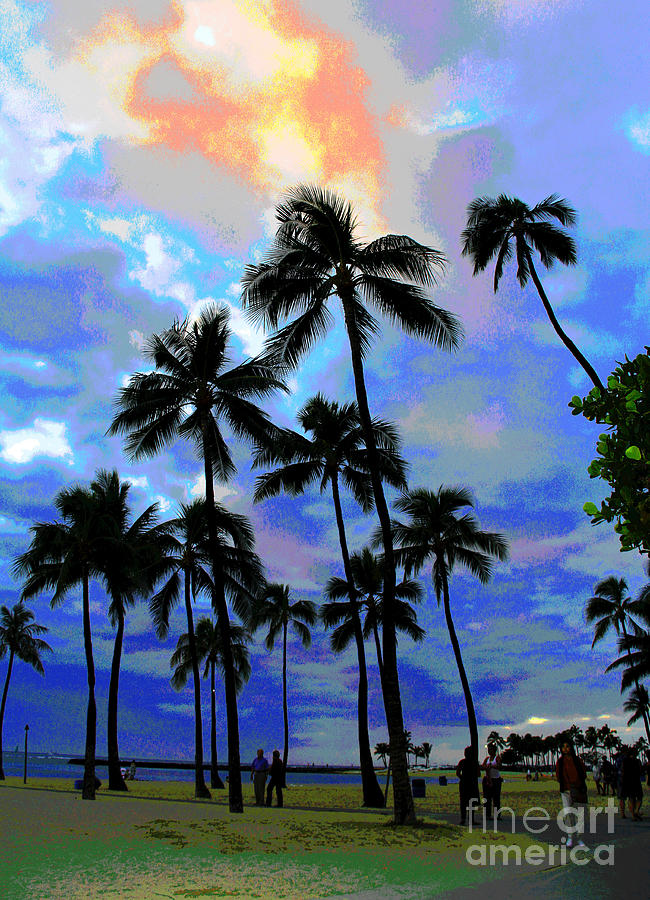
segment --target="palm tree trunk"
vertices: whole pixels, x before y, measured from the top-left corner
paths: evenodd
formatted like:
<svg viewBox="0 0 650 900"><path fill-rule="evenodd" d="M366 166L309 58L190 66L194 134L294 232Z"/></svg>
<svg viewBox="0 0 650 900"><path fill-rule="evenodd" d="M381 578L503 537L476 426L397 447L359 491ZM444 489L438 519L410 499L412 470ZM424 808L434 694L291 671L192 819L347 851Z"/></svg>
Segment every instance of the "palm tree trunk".
<svg viewBox="0 0 650 900"><path fill-rule="evenodd" d="M446 571L443 569L442 573L444 613L463 690L465 699L473 758L478 762L479 756L477 721L469 684L462 659L460 647L451 615L448 583ZM444 556L440 550L437 555L444 567Z"/></svg>
<svg viewBox="0 0 650 900"><path fill-rule="evenodd" d="M82 799L95 800L96 717L95 684L95 671L92 647L89 601L89 575L86 568L83 575L83 586L82 593L84 645L87 670L88 696L86 728L86 737Z"/></svg>
<svg viewBox="0 0 650 900"><path fill-rule="evenodd" d="M219 775L218 768L216 732L216 707L215 674L215 664L213 660L210 664L211 694L211 788L220 790L224 789L224 784Z"/></svg>
<svg viewBox="0 0 650 900"><path fill-rule="evenodd" d="M289 738L288 715L287 690L287 635L288 625L286 619L283 623L283 657L282 674L283 696L283 713L284 735L283 760L283 782L282 786L285 787L286 772L288 757L288 744Z"/></svg>
<svg viewBox="0 0 650 900"><path fill-rule="evenodd" d="M112 662L111 672L109 685L107 735L109 790L120 791L129 791L122 776L118 746L118 697L121 656L125 622L123 609L118 608L117 612L118 620Z"/></svg>
<svg viewBox="0 0 650 900"><path fill-rule="evenodd" d="M192 667L194 690L195 745L195 798L204 799L211 799L211 794L205 783L203 767L203 743L201 697L200 692L200 679L191 600L191 589L189 572L185 570L184 581L184 589L188 634L188 642Z"/></svg>
<svg viewBox="0 0 650 900"><path fill-rule="evenodd" d="M390 517L381 479L379 461L374 439L363 370L362 351L351 302L351 288L350 296L340 293L349 340L359 415L363 430L376 508L381 527L384 556L383 591L383 628L384 674L382 690L389 735L393 773L394 825L415 824L416 818L409 776L404 737L404 729L397 663L397 652L395 622L395 595L396 577Z"/></svg>
<svg viewBox="0 0 650 900"><path fill-rule="evenodd" d="M12 648L10 651L7 673L3 690L2 699L0 705L0 780L5 780L5 776L3 766L3 756L2 737L4 716L7 696L9 683L13 665L14 655L14 651Z"/></svg>
<svg viewBox="0 0 650 900"><path fill-rule="evenodd" d="M377 625L375 622L373 625L373 633L375 642L378 664L379 671L380 675L380 680L383 684L383 662L381 648L381 644Z"/></svg>
<svg viewBox="0 0 650 900"><path fill-rule="evenodd" d="M531 253L527 249L526 254L527 262L532 279L535 285L546 312L557 335L587 374L595 385L604 391L605 389L599 377L591 365L577 347L560 326L540 281L533 264Z"/></svg>
<svg viewBox="0 0 650 900"><path fill-rule="evenodd" d="M224 670L224 681L227 724L229 807L230 813L243 813L243 806L237 701L234 664L231 641L229 616L226 601L222 574L220 570L217 549L218 538L215 511L213 472L207 441L207 425L203 424L203 451L206 491L206 512L211 556L214 591L213 598L213 607L216 613L222 640L222 655Z"/></svg>
<svg viewBox="0 0 650 900"><path fill-rule="evenodd" d="M358 604L352 590L354 584L341 507L337 473L333 473L331 481L334 505L346 580L351 589L349 598L353 619L359 666L358 699L358 736L363 799L363 807L385 808L385 801L374 768L368 729L368 681L364 642Z"/></svg>

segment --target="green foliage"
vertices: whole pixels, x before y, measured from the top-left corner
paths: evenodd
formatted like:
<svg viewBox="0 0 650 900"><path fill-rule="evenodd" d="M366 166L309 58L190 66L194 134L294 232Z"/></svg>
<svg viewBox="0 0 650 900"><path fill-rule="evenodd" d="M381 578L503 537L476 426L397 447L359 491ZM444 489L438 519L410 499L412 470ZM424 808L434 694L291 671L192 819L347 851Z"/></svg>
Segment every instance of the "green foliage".
<svg viewBox="0 0 650 900"><path fill-rule="evenodd" d="M608 378L606 389L594 387L584 399L574 395L569 405L574 415L584 415L588 420L608 426L608 430L600 435L596 445L597 456L588 467L590 478L600 478L611 486L612 492L599 507L591 501L584 504L583 509L595 525L605 521L615 523L614 528L619 535L622 551L638 549L643 553L650 553L650 348L645 346L645 351L630 361L626 356L625 363L619 364Z"/></svg>

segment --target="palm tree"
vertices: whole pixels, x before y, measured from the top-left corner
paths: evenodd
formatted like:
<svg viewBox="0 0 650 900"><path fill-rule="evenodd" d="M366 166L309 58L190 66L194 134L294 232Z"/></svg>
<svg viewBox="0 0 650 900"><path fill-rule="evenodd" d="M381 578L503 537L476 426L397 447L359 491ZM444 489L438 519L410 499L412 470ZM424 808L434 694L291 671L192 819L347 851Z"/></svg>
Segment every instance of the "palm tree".
<svg viewBox="0 0 650 900"><path fill-rule="evenodd" d="M217 668L223 675L222 643L218 625L206 616L197 620L195 634L196 650L198 661L205 664L203 678L210 677L211 701L211 787L215 789L223 789L224 785L218 773L218 766L216 736L216 695L215 672ZM239 693L251 675L249 644L252 636L245 628L232 621L230 627L237 692ZM170 666L175 669L171 681L174 690L180 690L185 686L192 668L192 657L188 633L179 635L176 649L170 660Z"/></svg>
<svg viewBox="0 0 650 900"><path fill-rule="evenodd" d="M350 639L355 638L359 668L358 699L358 735L364 806L384 808L385 801L374 770L368 731L368 684L363 632L356 596L348 587L353 581L340 496L340 481L351 490L365 513L373 509L373 498L361 425L356 404L350 403L341 405L318 394L306 402L297 417L304 431L312 435L311 439L292 431L284 431L267 446L258 448L254 462L256 466L280 464L280 468L259 477L256 482L255 500L259 501L284 491L294 496L303 493L309 484L319 482L321 493L330 484L344 569L351 632ZM373 421L373 430L383 477L389 483L398 487L405 487L404 464L398 452L398 439L394 428L385 422Z"/></svg>
<svg viewBox="0 0 650 900"><path fill-rule="evenodd" d="M522 289L531 277L556 334L599 389L604 390L603 385L594 369L560 326L535 269L532 256L533 247L539 254L541 262L548 270L556 259L566 265L575 265L577 260L575 243L571 237L550 220L556 220L563 226L574 226L577 217L574 209L556 195L550 195L532 209L520 200L501 194L496 199L485 197L476 198L468 207L467 227L462 234L462 255L472 257L475 275L485 270L490 261L496 256L494 276L494 292L496 293L504 266L513 256L513 243L517 262L517 277Z"/></svg>
<svg viewBox="0 0 650 900"><path fill-rule="evenodd" d="M642 631L633 619L634 615L644 618L648 609L648 598L644 590L636 601L627 594L628 588L625 579L611 576L597 583L593 595L586 603L585 618L588 624L595 623L592 647L606 636L610 630L614 630L618 638L624 639L618 646L625 651L628 665L632 662L632 646L626 642L629 637L637 635ZM639 682L639 675L636 671L621 689L633 682L638 690L641 686ZM648 741L650 741L650 719L642 712L642 717ZM617 659L613 664L607 667L606 671L621 666ZM628 631L632 627L632 636Z"/></svg>
<svg viewBox="0 0 650 900"><path fill-rule="evenodd" d="M40 674L44 674L40 653L53 650L50 646L38 636L49 631L46 627L33 622L34 613L19 602L11 610L6 606L0 607L0 659L4 658L5 654L9 652L8 667L0 707L0 780L4 780L2 737L4 716L10 679L15 657L29 664Z"/></svg>
<svg viewBox="0 0 650 900"><path fill-rule="evenodd" d="M192 440L204 464L207 528L212 565L213 599L223 643L228 742L229 806L231 812L243 812L236 688L225 591L218 564L217 529L214 496L214 478L225 480L236 471L231 454L219 426L224 420L236 436L261 441L271 428L267 415L252 402L285 387L273 365L259 360L249 360L232 369L226 369L230 333L227 307L210 303L195 322L177 322L169 329L150 338L145 353L155 364L155 372L133 374L128 386L121 391L117 403L118 411L109 430L110 434L127 434L126 450L131 459L153 456L179 436Z"/></svg>
<svg viewBox="0 0 650 900"><path fill-rule="evenodd" d="M289 585L276 583L268 583L254 605L250 619L251 630L255 631L262 626L268 625L269 629L265 641L266 650L272 651L277 637L282 634L282 685L284 732L283 769L286 773L289 738L287 692L287 642L289 625L299 638L304 648L308 648L311 643L311 635L308 626L313 626L316 621L316 607L311 601L301 600L291 602Z"/></svg>
<svg viewBox="0 0 650 900"><path fill-rule="evenodd" d="M506 742L504 739L497 731L494 730L489 733L486 743L494 743L497 748L499 752L506 747Z"/></svg>
<svg viewBox="0 0 650 900"><path fill-rule="evenodd" d="M153 586L150 574L151 568L163 551L166 536L156 524L157 504L151 505L133 521L128 503L129 482L121 483L117 472L100 470L91 484L91 491L107 515L106 547L102 565L106 586L110 599L108 616L116 631L109 685L107 735L109 790L128 790L122 775L118 744L118 698L121 658L125 625L126 608L133 606L137 598L145 598Z"/></svg>
<svg viewBox="0 0 650 900"><path fill-rule="evenodd" d="M30 528L32 539L28 550L16 558L13 570L16 576L27 577L20 598L24 600L54 588L50 603L54 609L72 589L81 583L84 646L87 672L88 695L82 799L95 800L96 711L95 690L95 669L93 655L90 616L89 587L91 578L103 579L106 544L106 535L111 526L105 510L100 507L96 495L79 485L59 490L54 499L54 504L61 517L61 521L35 524Z"/></svg>
<svg viewBox="0 0 650 900"><path fill-rule="evenodd" d="M456 564L463 565L484 584L491 578L493 564L490 556L502 561L508 558L507 544L502 534L480 531L477 519L470 511L459 514L465 507L473 507L472 497L466 488L441 486L436 492L425 489L416 489L405 493L395 501L395 508L411 517L409 523L394 522L395 540L400 549L396 554L408 574L417 574L429 559L433 557L432 574L433 587L439 604L442 597L446 621L464 693L473 755L478 760L478 731L474 706L450 609L449 578Z"/></svg>
<svg viewBox="0 0 650 900"><path fill-rule="evenodd" d="M381 758L383 766L386 767L390 748L388 742L380 742L375 745L374 754Z"/></svg>
<svg viewBox="0 0 650 900"><path fill-rule="evenodd" d="M329 191L301 184L290 192L276 212L279 225L271 251L261 264L247 267L243 277L242 305L250 311L251 318L275 330L282 319L297 313L297 317L279 330L269 343L269 352L293 367L333 322L326 300L335 295L340 300L350 348L357 403L367 451L372 488L383 537L385 574L384 581L385 619L383 635L385 666L383 693L390 738L394 777L394 822L401 824L416 822L404 746L402 709L397 666L394 618L395 565L389 512L384 493L362 362L380 325L365 304L370 304L409 333L448 349L456 348L461 332L456 317L432 304L421 288L434 284L436 274L443 266L444 255L405 236L387 235L365 245L358 239L356 218L350 204Z"/></svg>
<svg viewBox="0 0 650 900"><path fill-rule="evenodd" d="M650 696L645 686L641 685L632 690L623 705L624 712L632 714L627 723L629 726L641 719L645 722L650 712Z"/></svg>
<svg viewBox="0 0 650 900"><path fill-rule="evenodd" d="M219 504L214 504L214 517L216 521L216 539L211 543L208 538L207 519L204 500L198 499L191 504L180 506L180 515L165 525L169 532L167 554L153 569L155 580L166 579L164 584L150 600L150 610L158 638L165 639L168 633L170 613L183 595L187 622L187 639L194 685L195 721L195 797L210 797L203 775L203 746L200 689L199 662L192 611L192 598L202 593L214 598L214 583L207 566L216 564L224 590L234 599L233 605L238 615L247 616L250 611L250 604L261 580L261 564L251 549L253 541L252 531L244 518L229 511ZM229 655L234 664L233 649L231 645Z"/></svg>
<svg viewBox="0 0 650 900"><path fill-rule="evenodd" d="M429 763L430 755L432 751L433 747L429 742L423 742L422 746L422 750L423 756L425 760L425 767L429 769Z"/></svg>

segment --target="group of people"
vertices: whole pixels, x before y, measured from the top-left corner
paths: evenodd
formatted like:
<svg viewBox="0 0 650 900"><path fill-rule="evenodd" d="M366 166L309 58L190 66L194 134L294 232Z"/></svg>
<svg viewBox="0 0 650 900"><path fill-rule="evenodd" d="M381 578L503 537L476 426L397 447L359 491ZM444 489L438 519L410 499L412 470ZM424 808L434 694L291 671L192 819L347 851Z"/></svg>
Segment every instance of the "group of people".
<svg viewBox="0 0 650 900"><path fill-rule="evenodd" d="M627 818L625 811L625 805L627 800L630 817L637 820L641 818L640 811L643 793L642 785L646 774L650 785L650 764L646 764L645 769L638 757L635 747L623 746L615 755L612 763L605 758L599 759L593 771L597 791L599 795L607 796L610 790L612 795L617 797L619 801L619 811L622 818Z"/></svg>
<svg viewBox="0 0 650 900"><path fill-rule="evenodd" d="M638 758L634 747L623 746L611 763L605 759L599 760L594 770L594 777L598 794L607 795L610 786L618 798L620 818L626 818L626 802L630 818L640 820L643 795L643 780L646 773L650 785L650 763L644 768ZM482 784L486 815L489 819L495 811L498 819L502 781L499 770L501 760L495 744L487 744L488 755L480 767L469 746L465 748L464 758L459 761L456 771L459 782L460 808L460 825L465 824L469 810L480 805L477 788L479 778L483 772ZM582 839L581 826L584 826L585 817L576 815L575 810L587 804L587 770L582 760L577 756L573 744L568 738L562 742L560 756L556 762L555 775L559 785L564 815L568 825L574 824L577 846L587 849ZM567 847L573 846L573 834L569 834L566 843Z"/></svg>
<svg viewBox="0 0 650 900"><path fill-rule="evenodd" d="M283 795L282 790L285 785L285 776L283 763L281 759L279 750L274 750L271 765L265 757L263 748L258 748L256 756L251 765L251 780L253 781L255 797L255 805L271 807L272 803L273 790L276 789L277 807L283 807ZM271 777L266 787L267 775Z"/></svg>
<svg viewBox="0 0 650 900"><path fill-rule="evenodd" d="M495 743L488 743L487 748L488 754L480 767L474 756L471 747L465 747L464 757L460 760L456 769L456 775L459 779L460 818L460 824L465 825L468 808L471 808L471 799L475 798L478 807L477 784L483 770L482 788L485 805L486 814L489 819L494 811L498 817L499 813L502 782L499 767L502 762Z"/></svg>

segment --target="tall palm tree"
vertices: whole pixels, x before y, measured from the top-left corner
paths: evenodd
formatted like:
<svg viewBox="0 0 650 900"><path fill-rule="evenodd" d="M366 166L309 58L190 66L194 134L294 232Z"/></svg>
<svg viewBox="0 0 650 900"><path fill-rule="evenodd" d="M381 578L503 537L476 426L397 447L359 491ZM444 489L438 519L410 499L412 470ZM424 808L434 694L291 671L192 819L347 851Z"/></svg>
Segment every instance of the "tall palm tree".
<svg viewBox="0 0 650 900"><path fill-rule="evenodd" d="M117 471L100 470L91 484L91 490L107 516L106 546L102 566L109 599L108 617L116 630L109 685L107 735L109 790L128 790L122 775L118 744L118 699L121 658L127 608L132 607L138 598L147 597L152 587L151 568L164 551L167 534L156 525L158 504L151 504L137 519L132 519L128 498L130 487L129 482L121 482Z"/></svg>
<svg viewBox="0 0 650 900"><path fill-rule="evenodd" d="M494 743L497 748L499 752L506 747L506 741L497 731L493 730L488 736L486 743Z"/></svg>
<svg viewBox="0 0 650 900"><path fill-rule="evenodd" d="M604 390L603 385L593 367L560 326L535 269L532 256L533 249L539 253L541 262L548 270L556 259L566 265L575 265L577 260L575 241L551 220L555 220L563 226L574 226L577 217L575 210L554 193L532 208L520 200L501 194L497 198L479 197L468 206L467 228L462 233L462 255L472 257L475 275L484 270L495 256L494 290L495 294L505 265L512 257L514 248L517 264L517 277L522 289L531 277L555 332L595 385Z"/></svg>
<svg viewBox="0 0 650 900"><path fill-rule="evenodd" d="M33 621L35 614L21 603L17 603L11 610L6 606L0 607L0 660L9 652L8 667L0 705L0 780L4 780L2 737L5 708L14 659L16 658L31 665L39 674L45 674L40 654L53 649L37 635L47 634L48 628Z"/></svg>
<svg viewBox="0 0 650 900"><path fill-rule="evenodd" d="M204 616L197 620L195 633L197 658L200 663L205 663L203 678L210 677L211 704L211 788L223 790L224 786L218 772L216 733L216 680L215 675L217 668L223 676L223 667L222 643L218 623L213 623L211 618ZM237 692L239 693L250 677L251 672L249 644L251 640L250 632L236 622L230 622L230 628ZM189 635L186 633L179 636L176 649L170 660L170 665L174 670L171 681L174 690L181 690L185 685L192 669L192 655L190 649Z"/></svg>
<svg viewBox="0 0 650 900"><path fill-rule="evenodd" d="M388 742L378 742L374 749L374 754L381 758L383 766L386 767L390 748Z"/></svg>
<svg viewBox="0 0 650 900"><path fill-rule="evenodd" d="M261 441L271 428L268 416L252 402L286 387L278 376L278 370L267 361L249 360L231 369L226 369L229 338L228 311L225 306L210 303L195 321L176 322L170 329L149 338L145 353L155 364L155 371L134 374L117 399L118 411L109 429L110 434L126 434L126 450L131 459L153 456L178 437L191 439L204 465L207 527L212 566L213 600L222 636L225 671L225 696L228 738L229 806L231 812L243 812L236 688L226 598L217 558L217 526L214 497L214 478L226 480L236 471L233 459L219 426L225 422L237 437Z"/></svg>
<svg viewBox="0 0 650 900"><path fill-rule="evenodd" d="M433 747L431 743L425 741L422 745L423 756L425 761L425 767L429 768L430 755L432 751Z"/></svg>
<svg viewBox="0 0 650 900"><path fill-rule="evenodd" d="M318 482L322 493L330 485L347 587L353 580L340 495L340 482L349 488L365 513L371 511L374 505L366 451L363 445L363 434L356 403L339 404L319 394L307 401L296 417L304 431L311 435L311 439L295 432L285 430L268 445L258 448L254 462L256 466L279 464L278 468L259 477L256 482L255 500L259 501L284 491L294 496L303 493L309 484ZM356 642L359 670L357 723L364 807L385 807L384 796L375 774L368 731L368 682L363 633L358 605L353 589L348 598L351 633ZM394 428L385 422L373 421L373 431L383 478L395 487L405 487L405 465L398 452L399 442Z"/></svg>
<svg viewBox="0 0 650 900"><path fill-rule="evenodd" d="M309 647L311 643L310 627L316 623L316 607L311 601L301 600L291 601L289 584L268 583L258 597L249 620L253 631L268 624L269 628L265 640L267 650L272 651L277 637L282 634L282 689L284 730L283 769L286 773L289 743L287 688L287 643L289 626L298 637L305 648Z"/></svg>
<svg viewBox="0 0 650 900"><path fill-rule="evenodd" d="M618 646L626 653L626 662L631 665L633 648L627 644L627 638L638 634L641 630L634 620L635 615L643 618L648 609L648 598L644 590L636 601L628 593L628 587L625 579L611 576L597 583L593 595L587 602L585 610L585 619L588 624L594 624L594 635L592 647L601 640L612 630L616 633L617 637L624 640ZM647 715L641 713L648 741L650 741L650 721ZM637 690L641 687L638 674L635 670L628 685L633 682ZM608 671L621 665L618 660L605 669Z"/></svg>
<svg viewBox="0 0 650 900"><path fill-rule="evenodd" d="M362 632L363 640L373 636L376 648L380 681L384 679L384 670L379 631L383 620L382 610L383 602L382 598L383 568L380 561L365 547L361 553L352 554L350 560L352 575L352 592L357 599L355 606L362 605L366 610ZM325 586L324 593L328 601L321 607L320 617L327 628L333 628L330 642L333 650L338 653L345 650L354 636L354 622L350 598L350 585L346 580L332 575ZM395 620L396 633L401 631L417 642L422 641L426 632L418 625L415 610L404 598L419 600L422 594L421 586L416 582L407 579L396 585Z"/></svg>
<svg viewBox="0 0 650 900"><path fill-rule="evenodd" d="M478 731L474 706L451 613L449 589L449 578L457 564L463 565L485 585L492 575L493 559L504 560L508 557L507 542L501 534L482 531L475 516L470 512L461 512L467 507L473 507L473 499L466 488L441 486L438 490L416 489L405 493L396 500L395 509L410 516L408 523L394 522L398 561L404 565L407 574L418 573L428 560L432 559L432 581L438 603L442 600L446 622L463 689L467 711L473 757L478 760Z"/></svg>
<svg viewBox="0 0 650 900"><path fill-rule="evenodd" d="M89 490L79 485L59 490L53 502L62 520L49 523L37 523L30 528L32 539L28 550L16 558L13 571L17 576L26 578L21 595L23 600L54 589L50 602L53 608L61 603L70 590L81 584L84 646L87 672L88 694L82 798L95 800L96 719L95 676L90 615L89 587L91 578L103 579L107 531L111 528L105 509L101 508L96 496Z"/></svg>
<svg viewBox="0 0 650 900"><path fill-rule="evenodd" d="M384 583L385 619L383 634L385 667L383 694L390 739L394 776L394 820L397 824L414 823L416 819L408 773L396 653L394 617L395 566L389 510L384 493L367 394L363 363L379 325L368 304L401 326L408 333L450 350L456 347L461 331L455 316L431 303L422 289L432 286L445 261L442 254L403 235L386 235L366 244L359 239L356 219L351 205L330 191L302 184L290 191L276 212L279 225L272 248L266 259L258 265L248 266L242 279L242 303L253 319L274 330L282 320L296 314L296 318L281 328L269 343L269 352L293 367L334 321L327 307L328 298L336 296L340 301L349 342L359 415L363 430L375 503L382 531L385 571Z"/></svg>

